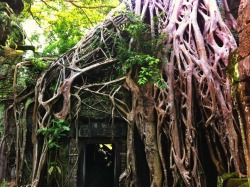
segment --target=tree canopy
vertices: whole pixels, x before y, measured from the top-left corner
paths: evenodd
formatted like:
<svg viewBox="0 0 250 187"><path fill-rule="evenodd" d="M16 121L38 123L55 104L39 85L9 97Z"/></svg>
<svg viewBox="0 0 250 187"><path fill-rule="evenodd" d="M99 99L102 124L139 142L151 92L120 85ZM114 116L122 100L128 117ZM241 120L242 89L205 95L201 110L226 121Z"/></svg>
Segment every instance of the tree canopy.
<svg viewBox="0 0 250 187"><path fill-rule="evenodd" d="M118 0L113 1L111 0L99 0L93 1L89 0L75 1L67 1L63 0L47 1L39 0L41 1L33 1L25 0L25 8L21 16L24 21L31 20L35 20L36 24L33 23L34 27L39 31L34 30L34 32L29 39L31 42L35 42L38 46L40 41L46 46L42 46L42 50L43 56L57 56L65 52L74 46L88 30L103 19L107 13L118 5ZM32 30L32 26L28 22L27 30L31 28Z"/></svg>

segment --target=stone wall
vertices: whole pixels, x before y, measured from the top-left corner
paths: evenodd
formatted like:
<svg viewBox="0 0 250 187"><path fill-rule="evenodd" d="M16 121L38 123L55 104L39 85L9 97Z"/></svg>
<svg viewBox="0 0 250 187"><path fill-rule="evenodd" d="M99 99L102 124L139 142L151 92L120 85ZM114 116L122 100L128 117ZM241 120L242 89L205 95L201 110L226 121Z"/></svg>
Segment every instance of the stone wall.
<svg viewBox="0 0 250 187"><path fill-rule="evenodd" d="M13 81L13 77L15 66L18 63L22 60L22 53L15 50L15 46L22 44L24 39L22 32L22 29L18 26L17 19L18 14L23 10L24 5L22 0L0 0L0 137L11 128L9 124L7 128L3 128L3 119L2 117L4 109L12 103L12 96L13 91L12 87ZM15 138L10 135L6 144L1 144L0 157L0 184L3 179L10 180L15 177L10 173L13 171L15 159L14 154L7 159L5 155L12 155L9 153L7 153L14 144ZM14 117L9 115L10 119L14 119ZM12 120L10 124L16 124Z"/></svg>
<svg viewBox="0 0 250 187"><path fill-rule="evenodd" d="M17 18L18 14L23 10L24 5L22 0L0 0L0 91L1 89L0 97L0 101L4 99L9 99L13 92L12 88L15 65L22 60L22 53L15 50L18 45L22 45L24 40L23 32L18 23Z"/></svg>
<svg viewBox="0 0 250 187"><path fill-rule="evenodd" d="M12 99L13 91L12 87L13 83L13 78L15 66L18 62L21 62L22 58L22 53L10 48L6 47L2 50L2 55L0 55L0 91L1 89L0 96L0 102L1 104L1 100Z"/></svg>
<svg viewBox="0 0 250 187"><path fill-rule="evenodd" d="M239 89L240 97L241 122L243 139L244 149L246 162L247 162L248 177L250 180L250 0L241 0L241 1L238 14L238 28L239 38L238 61L238 67L240 79Z"/></svg>

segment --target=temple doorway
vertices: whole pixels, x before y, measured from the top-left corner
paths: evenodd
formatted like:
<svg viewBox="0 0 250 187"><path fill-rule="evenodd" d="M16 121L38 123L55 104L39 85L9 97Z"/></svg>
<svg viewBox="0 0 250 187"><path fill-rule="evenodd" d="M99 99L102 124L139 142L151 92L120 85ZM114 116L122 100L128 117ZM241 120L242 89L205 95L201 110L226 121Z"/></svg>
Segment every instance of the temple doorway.
<svg viewBox="0 0 250 187"><path fill-rule="evenodd" d="M118 186L118 178L120 174L120 156L119 152L117 148L117 143L110 144L102 143L91 143L81 142L79 148L80 153L78 158L77 183L77 187L114 187Z"/></svg>

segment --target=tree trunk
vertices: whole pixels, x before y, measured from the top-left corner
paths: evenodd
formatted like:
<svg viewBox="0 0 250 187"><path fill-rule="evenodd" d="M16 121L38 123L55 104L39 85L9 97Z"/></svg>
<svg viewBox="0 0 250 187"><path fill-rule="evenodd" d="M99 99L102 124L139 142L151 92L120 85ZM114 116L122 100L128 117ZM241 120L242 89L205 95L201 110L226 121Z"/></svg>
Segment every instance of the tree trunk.
<svg viewBox="0 0 250 187"><path fill-rule="evenodd" d="M162 168L161 163L158 146L157 143L157 131L156 133L157 127L157 121L155 108L154 104L155 104L154 100L153 89L153 84L151 83L147 83L146 85L142 86L140 90L141 90L141 98L138 98L138 104L137 108L138 118L140 115L140 120L139 124L137 124L140 130L141 137L142 137L144 142L147 161L149 167L151 180L151 187L161 187L162 185Z"/></svg>

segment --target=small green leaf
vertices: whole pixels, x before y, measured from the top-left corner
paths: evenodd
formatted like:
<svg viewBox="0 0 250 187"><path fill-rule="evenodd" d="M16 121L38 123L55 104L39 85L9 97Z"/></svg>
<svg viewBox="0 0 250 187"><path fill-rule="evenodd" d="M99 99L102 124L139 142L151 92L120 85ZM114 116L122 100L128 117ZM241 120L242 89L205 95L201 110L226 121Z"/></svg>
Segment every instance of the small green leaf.
<svg viewBox="0 0 250 187"><path fill-rule="evenodd" d="M40 129L36 132L43 134L41 135L46 135L48 132L48 130L46 126L45 128L41 129Z"/></svg>
<svg viewBox="0 0 250 187"><path fill-rule="evenodd" d="M62 173L60 167L58 166L56 166L58 173L61 174Z"/></svg>
<svg viewBox="0 0 250 187"><path fill-rule="evenodd" d="M51 166L48 171L49 175L51 175L54 169L54 166Z"/></svg>
<svg viewBox="0 0 250 187"><path fill-rule="evenodd" d="M62 126L62 129L66 131L69 131L71 129L67 126Z"/></svg>

